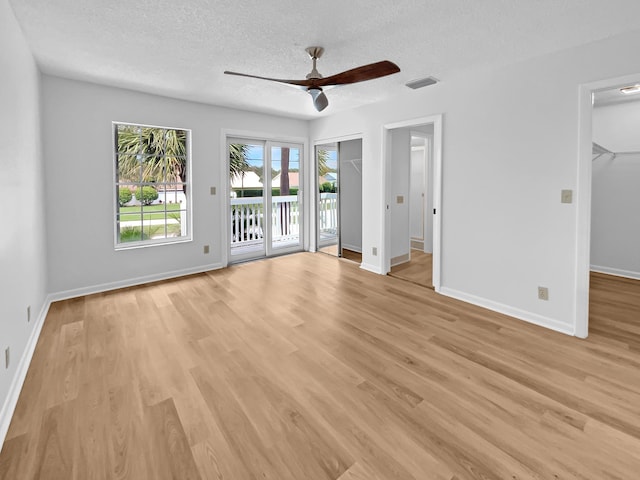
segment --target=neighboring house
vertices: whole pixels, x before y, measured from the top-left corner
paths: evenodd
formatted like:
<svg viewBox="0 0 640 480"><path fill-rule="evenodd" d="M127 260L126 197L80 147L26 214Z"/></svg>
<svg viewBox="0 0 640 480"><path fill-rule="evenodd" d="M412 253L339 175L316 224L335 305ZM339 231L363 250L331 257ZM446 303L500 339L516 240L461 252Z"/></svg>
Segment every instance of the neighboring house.
<svg viewBox="0 0 640 480"><path fill-rule="evenodd" d="M331 185L335 185L337 181L337 173L335 172L329 172L323 176L319 178L319 184L321 185L324 183L330 183Z"/></svg>
<svg viewBox="0 0 640 480"><path fill-rule="evenodd" d="M234 176L231 181L231 188L235 190L236 189L259 189L263 188L263 184L260 180L260 178L255 172L251 171L247 171L242 175L238 176Z"/></svg>
<svg viewBox="0 0 640 480"><path fill-rule="evenodd" d="M289 188L298 188L300 184L299 181L299 172L292 172L288 172L289 182ZM278 173L272 180L272 188L280 188L281 174L282 173Z"/></svg>

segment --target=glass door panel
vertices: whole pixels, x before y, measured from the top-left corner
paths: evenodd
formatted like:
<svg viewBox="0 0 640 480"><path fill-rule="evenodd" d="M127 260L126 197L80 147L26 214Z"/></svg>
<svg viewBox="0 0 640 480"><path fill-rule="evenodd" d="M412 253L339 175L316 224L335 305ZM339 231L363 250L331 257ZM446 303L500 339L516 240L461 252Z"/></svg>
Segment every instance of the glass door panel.
<svg viewBox="0 0 640 480"><path fill-rule="evenodd" d="M265 240L267 233L265 223L266 216L264 195L265 189L263 182L266 162L264 144L242 140L230 140L228 149L229 155L230 207L230 253L232 261L262 257L266 255Z"/></svg>
<svg viewBox="0 0 640 480"><path fill-rule="evenodd" d="M301 150L299 146L270 145L271 178L271 248L275 250L292 247L301 246L302 213L301 195Z"/></svg>
<svg viewBox="0 0 640 480"><path fill-rule="evenodd" d="M318 248L321 252L339 256L339 216L338 195L337 191L338 187L338 151L337 144L333 143L332 144L316 145L317 181L319 190L318 195L318 206L317 215L318 223L317 227L318 243Z"/></svg>

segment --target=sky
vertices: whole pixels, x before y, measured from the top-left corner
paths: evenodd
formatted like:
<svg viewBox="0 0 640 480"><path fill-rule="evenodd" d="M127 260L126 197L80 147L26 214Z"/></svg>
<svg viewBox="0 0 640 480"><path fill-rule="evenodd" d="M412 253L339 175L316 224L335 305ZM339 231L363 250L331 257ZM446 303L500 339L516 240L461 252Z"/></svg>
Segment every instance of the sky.
<svg viewBox="0 0 640 480"><path fill-rule="evenodd" d="M248 145L247 158L248 163L252 166L262 166L264 161L264 147L260 145ZM281 152L281 147L272 147L272 168L276 170L280 170ZM299 149L290 149L290 169L299 169L300 153ZM329 151L328 167L334 171L337 167L337 151Z"/></svg>

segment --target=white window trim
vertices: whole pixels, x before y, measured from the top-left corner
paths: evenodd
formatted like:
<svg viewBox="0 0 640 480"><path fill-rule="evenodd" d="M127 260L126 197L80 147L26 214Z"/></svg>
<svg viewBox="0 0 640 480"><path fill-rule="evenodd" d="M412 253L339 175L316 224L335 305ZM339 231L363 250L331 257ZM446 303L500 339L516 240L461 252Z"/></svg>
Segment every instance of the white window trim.
<svg viewBox="0 0 640 480"><path fill-rule="evenodd" d="M119 121L112 121L111 127L112 135L112 159L113 171L112 184L113 198L112 202L113 210L112 220L113 224L113 232L114 250L119 251L170 245L191 242L193 239L193 231L192 168L192 130L187 128L153 125ZM186 190L186 211L187 235L179 237L138 241L134 242L118 243L118 206L119 198L118 194L117 141L116 131L118 125L177 130L181 130L187 132L187 161Z"/></svg>

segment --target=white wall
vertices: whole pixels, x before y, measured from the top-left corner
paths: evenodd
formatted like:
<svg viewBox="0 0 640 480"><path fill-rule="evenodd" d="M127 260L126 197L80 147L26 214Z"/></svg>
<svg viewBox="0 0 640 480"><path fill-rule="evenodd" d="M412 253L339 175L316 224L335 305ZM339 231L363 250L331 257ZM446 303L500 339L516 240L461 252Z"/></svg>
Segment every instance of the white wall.
<svg viewBox="0 0 640 480"><path fill-rule="evenodd" d="M358 139L339 142L339 154L340 168L339 172L340 206L340 241L342 247L358 252L362 252L362 172L362 141Z"/></svg>
<svg viewBox="0 0 640 480"><path fill-rule="evenodd" d="M311 138L332 138L354 131L363 132L364 183L363 226L363 264L382 272L384 255L372 256L371 247L384 248L385 187L382 133L383 125L443 113L442 268L441 292L568 333L576 330L577 238L576 204L560 204L561 189L576 189L579 157L579 87L585 83L640 72L640 58L633 49L640 41L640 32L635 32L502 68L469 70L450 78L443 78L440 84L404 94L392 100L313 121L311 127ZM549 287L549 301L537 300L537 286Z"/></svg>
<svg viewBox="0 0 640 480"><path fill-rule="evenodd" d="M46 288L46 263L44 243L45 234L43 168L40 141L39 72L7 0L0 0L0 69L0 129L2 136L0 143L0 189L3 193L2 230L0 237L0 446L4 438L20 387L20 365L26 368L28 357L28 341L44 315ZM11 360L9 368L5 369L4 351L10 346ZM27 324L27 306L31 306L31 321Z"/></svg>
<svg viewBox="0 0 640 480"><path fill-rule="evenodd" d="M136 92L58 78L44 75L43 80L43 141L46 165L48 236L48 267L50 291L58 297L75 295L190 271L199 271L222 266L227 243L222 235L221 201L228 180L221 177L221 143L223 129L284 137L308 138L308 122L181 101ZM193 242L115 251L113 241L113 190L112 121L117 121L184 128L192 130L192 160ZM210 245L211 254L203 254L203 245ZM210 196L211 186L217 187L218 195Z"/></svg>
<svg viewBox="0 0 640 480"><path fill-rule="evenodd" d="M593 270L636 278L640 278L640 154L612 156L607 154L593 161L592 182L591 260L591 266ZM635 102L598 107L593 109L593 138L595 142L613 151L640 151L640 102Z"/></svg>
<svg viewBox="0 0 640 480"><path fill-rule="evenodd" d="M399 257L405 257L407 262L410 249L410 222L409 208L410 204L409 187L411 147L411 133L409 128L399 128L391 131L391 143L390 176L391 196L389 204L389 212L391 223L391 265L403 262L393 260Z"/></svg>

